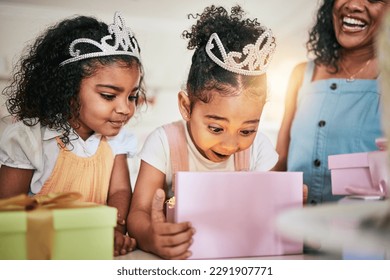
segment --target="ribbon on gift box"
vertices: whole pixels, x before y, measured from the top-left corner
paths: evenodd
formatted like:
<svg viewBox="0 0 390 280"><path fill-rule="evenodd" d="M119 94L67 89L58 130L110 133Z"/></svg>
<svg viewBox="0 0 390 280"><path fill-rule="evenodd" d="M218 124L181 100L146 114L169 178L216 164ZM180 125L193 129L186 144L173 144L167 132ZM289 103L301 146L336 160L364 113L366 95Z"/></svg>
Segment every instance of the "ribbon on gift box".
<svg viewBox="0 0 390 280"><path fill-rule="evenodd" d="M83 196L79 193L75 192L67 192L69 193L49 194L44 196L30 197L24 194L19 195L8 199L0 199L0 211L27 211L27 231L26 235L27 251L27 255L28 259L42 260L45 259L51 259L53 248L54 233L55 233L53 222L53 214L51 210L55 209L78 208L93 207L98 205L94 203L77 201Z"/></svg>

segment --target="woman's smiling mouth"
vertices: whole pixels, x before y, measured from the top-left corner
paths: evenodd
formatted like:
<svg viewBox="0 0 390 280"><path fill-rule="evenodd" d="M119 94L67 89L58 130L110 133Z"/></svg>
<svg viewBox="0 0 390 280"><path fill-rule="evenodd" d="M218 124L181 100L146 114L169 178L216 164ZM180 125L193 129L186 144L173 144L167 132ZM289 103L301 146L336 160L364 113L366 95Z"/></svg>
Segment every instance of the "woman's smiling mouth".
<svg viewBox="0 0 390 280"><path fill-rule="evenodd" d="M342 20L342 25L345 30L355 32L364 30L369 25L363 21L362 20L351 17L345 16Z"/></svg>

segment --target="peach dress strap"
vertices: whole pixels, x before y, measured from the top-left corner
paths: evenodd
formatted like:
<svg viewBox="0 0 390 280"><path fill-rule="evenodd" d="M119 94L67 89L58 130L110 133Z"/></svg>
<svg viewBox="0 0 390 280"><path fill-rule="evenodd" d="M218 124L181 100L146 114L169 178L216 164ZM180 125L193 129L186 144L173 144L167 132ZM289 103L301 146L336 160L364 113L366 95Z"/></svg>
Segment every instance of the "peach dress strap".
<svg viewBox="0 0 390 280"><path fill-rule="evenodd" d="M235 170L238 171L249 171L250 167L250 148L247 149L234 154L234 158Z"/></svg>
<svg viewBox="0 0 390 280"><path fill-rule="evenodd" d="M175 180L175 175L177 171L189 171L189 167L188 152L187 142L185 134L185 127L181 121L177 121L164 125L163 127L167 136L170 150L171 165L172 173L172 192L174 192Z"/></svg>
<svg viewBox="0 0 390 280"><path fill-rule="evenodd" d="M46 195L49 193L78 192L82 194L82 201L93 202L101 204L107 204L107 200L109 187L114 160L114 155L105 137L102 137L97 150L93 156L85 158L77 156L65 147L59 137L56 138L60 148L60 152L52 173L43 186L41 190L37 195Z"/></svg>

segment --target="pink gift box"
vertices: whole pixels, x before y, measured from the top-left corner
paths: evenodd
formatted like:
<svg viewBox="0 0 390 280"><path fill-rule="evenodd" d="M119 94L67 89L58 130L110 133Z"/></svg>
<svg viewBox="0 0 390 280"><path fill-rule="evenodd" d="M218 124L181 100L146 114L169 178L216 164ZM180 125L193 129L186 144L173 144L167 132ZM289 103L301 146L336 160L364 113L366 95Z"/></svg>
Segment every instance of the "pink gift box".
<svg viewBox="0 0 390 280"><path fill-rule="evenodd" d="M375 192L386 194L387 178L387 165L386 161L387 155L387 151L375 151L373 152L359 153L332 155L328 157L328 165L331 172L332 193L335 195L346 195L357 194L362 195L366 194L369 195Z"/></svg>
<svg viewBox="0 0 390 280"><path fill-rule="evenodd" d="M176 222L190 221L196 230L190 250L192 254L191 259L204 259L295 254L301 254L303 249L302 243L289 240L278 233L275 226L276 217L280 213L289 209L302 207L303 191L303 181L301 172L178 172L176 179L174 218Z"/></svg>

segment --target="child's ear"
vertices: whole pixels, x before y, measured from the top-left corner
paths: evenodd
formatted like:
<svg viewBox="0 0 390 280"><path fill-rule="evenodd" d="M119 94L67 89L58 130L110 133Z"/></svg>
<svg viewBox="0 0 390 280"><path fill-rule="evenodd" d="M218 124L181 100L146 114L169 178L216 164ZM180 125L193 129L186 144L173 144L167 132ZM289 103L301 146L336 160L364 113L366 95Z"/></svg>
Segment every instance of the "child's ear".
<svg viewBox="0 0 390 280"><path fill-rule="evenodd" d="M183 119L186 121L189 121L190 119L190 100L186 92L184 91L180 91L178 94L178 101L179 109Z"/></svg>

